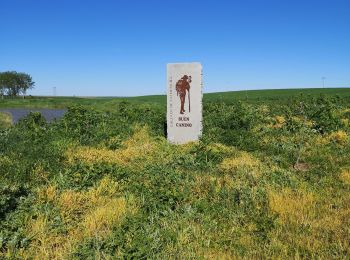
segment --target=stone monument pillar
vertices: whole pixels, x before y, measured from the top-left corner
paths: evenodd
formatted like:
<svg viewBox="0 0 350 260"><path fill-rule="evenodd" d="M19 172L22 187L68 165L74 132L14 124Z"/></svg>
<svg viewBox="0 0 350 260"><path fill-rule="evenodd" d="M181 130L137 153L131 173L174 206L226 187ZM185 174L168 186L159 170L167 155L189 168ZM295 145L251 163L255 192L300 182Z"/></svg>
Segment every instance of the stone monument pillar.
<svg viewBox="0 0 350 260"><path fill-rule="evenodd" d="M168 141L175 144L185 144L185 143L198 140L202 132L202 67L200 63L175 63L173 64L167 64L167 131Z"/></svg>

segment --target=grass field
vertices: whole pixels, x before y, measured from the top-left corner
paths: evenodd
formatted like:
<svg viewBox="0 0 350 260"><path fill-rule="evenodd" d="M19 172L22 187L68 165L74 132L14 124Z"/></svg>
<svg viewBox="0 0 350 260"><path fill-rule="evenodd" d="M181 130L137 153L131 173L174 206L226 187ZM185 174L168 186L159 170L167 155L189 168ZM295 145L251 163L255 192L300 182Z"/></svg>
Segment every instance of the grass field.
<svg viewBox="0 0 350 260"><path fill-rule="evenodd" d="M0 130L9 128L12 124L12 119L10 114L9 113L1 112L0 113Z"/></svg>
<svg viewBox="0 0 350 260"><path fill-rule="evenodd" d="M127 97L122 98L114 97L93 97L89 98L71 97L28 97L25 99L20 98L0 100L0 108L65 108L71 105L86 105L98 108L108 108L108 106L123 101L142 103L151 103L155 104L166 105L166 95L149 95L151 96ZM222 102L229 103L241 100L251 103L262 103L273 102L277 100L280 102L286 102L291 98L300 96L311 97L316 97L322 94L330 96L338 96L343 98L347 101L350 101L350 88L328 88L326 89L288 89L266 90L233 91L231 92L205 93L203 97L204 102Z"/></svg>
<svg viewBox="0 0 350 260"><path fill-rule="evenodd" d="M5 100L0 102L1 108L15 107L58 108L68 107L68 111L61 120L48 124L39 113L33 113L15 125L7 124L0 128L0 259L147 259L292 259L347 259L350 254L350 89L310 89L306 90L275 90L204 94L203 135L199 141L180 146L169 144L164 135L165 111L165 96L152 96L129 98L42 98ZM8 122L8 115L0 115L0 122Z"/></svg>

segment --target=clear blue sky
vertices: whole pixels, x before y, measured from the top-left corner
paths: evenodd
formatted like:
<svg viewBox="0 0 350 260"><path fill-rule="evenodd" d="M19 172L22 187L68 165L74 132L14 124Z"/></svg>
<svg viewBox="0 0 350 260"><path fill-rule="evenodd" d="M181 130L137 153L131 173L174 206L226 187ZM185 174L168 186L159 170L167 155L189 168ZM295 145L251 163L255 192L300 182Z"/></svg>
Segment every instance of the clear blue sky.
<svg viewBox="0 0 350 260"><path fill-rule="evenodd" d="M1 28L0 33L0 71L11 70L26 72L32 75L37 87L30 94L51 95L55 86L59 95L72 95L85 96L92 95L115 96L157 94L164 94L166 87L166 63L196 61L203 63L204 83L204 92L212 92L244 89L322 87L322 76L326 77L326 87L350 87L350 0L305 0L277 1L265 0L216 1L134 0L95 1L87 0L1 0L0 5Z"/></svg>

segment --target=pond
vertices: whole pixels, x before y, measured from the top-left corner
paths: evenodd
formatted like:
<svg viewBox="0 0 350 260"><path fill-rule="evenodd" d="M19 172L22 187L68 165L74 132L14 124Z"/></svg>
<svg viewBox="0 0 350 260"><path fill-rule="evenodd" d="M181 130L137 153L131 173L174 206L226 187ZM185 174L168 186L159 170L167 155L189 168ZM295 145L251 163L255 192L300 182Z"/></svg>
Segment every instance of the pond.
<svg viewBox="0 0 350 260"><path fill-rule="evenodd" d="M17 123L20 119L25 117L31 112L40 112L47 121L50 122L56 119L62 118L67 110L65 109L33 109L23 108L25 109L17 108L12 108L14 109L8 108L10 109L0 109L0 112L6 112L11 114L12 116L13 123Z"/></svg>

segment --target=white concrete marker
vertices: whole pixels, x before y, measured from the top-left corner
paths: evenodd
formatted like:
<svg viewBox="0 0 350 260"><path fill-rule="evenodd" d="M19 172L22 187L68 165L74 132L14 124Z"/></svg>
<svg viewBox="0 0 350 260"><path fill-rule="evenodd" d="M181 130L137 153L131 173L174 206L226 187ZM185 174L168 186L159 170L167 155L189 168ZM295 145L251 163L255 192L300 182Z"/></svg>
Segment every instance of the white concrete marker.
<svg viewBox="0 0 350 260"><path fill-rule="evenodd" d="M167 64L167 133L169 142L176 144L184 144L193 141L197 141L201 135L202 131L202 67L200 63L177 63L173 64Z"/></svg>

